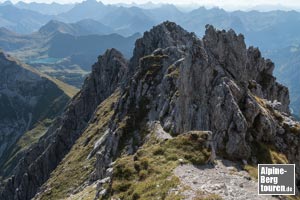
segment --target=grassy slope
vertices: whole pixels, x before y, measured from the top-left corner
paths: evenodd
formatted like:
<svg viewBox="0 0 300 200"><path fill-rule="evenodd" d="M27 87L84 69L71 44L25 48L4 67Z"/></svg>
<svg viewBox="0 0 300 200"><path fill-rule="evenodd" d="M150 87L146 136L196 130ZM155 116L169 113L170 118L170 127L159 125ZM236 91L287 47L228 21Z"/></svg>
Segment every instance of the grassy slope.
<svg viewBox="0 0 300 200"><path fill-rule="evenodd" d="M170 189L175 188L179 185L180 182L178 178L173 175L172 171L180 164L178 160L183 158L183 162L199 165L206 163L210 154L204 146L203 141L189 135L181 135L166 141L160 141L153 138L148 141L137 151L135 155L125 156L118 158L114 167L113 180L110 193L106 198L117 198L130 200L135 199L181 199L181 194L170 193ZM201 132L198 133L199 138L201 138Z"/></svg>
<svg viewBox="0 0 300 200"><path fill-rule="evenodd" d="M181 135L173 139L166 141L161 141L152 137L139 149L135 155L128 156L124 155L118 158L114 167L113 183L110 192L109 198L114 197L120 197L123 199L134 199L138 197L142 199L148 199L154 196L170 199L179 199L180 195L168 193L171 188L175 188L180 182L176 177L172 175L172 171L179 163L178 159L183 159L185 163L203 164L207 161L210 154L204 146L203 140L195 138L188 135ZM96 111L97 120L88 127L57 168L52 173L49 180L42 187L44 192L37 199L86 199L84 200L94 199L96 192L96 186L92 184L79 189L88 180L90 175L94 168L95 158L87 159L88 154L91 152L96 141L103 135L114 112L112 106L119 97L119 93L115 93L101 104ZM201 132L199 132L199 138L201 137Z"/></svg>
<svg viewBox="0 0 300 200"><path fill-rule="evenodd" d="M23 152L27 149L33 144L37 142L40 137L44 135L44 134L51 125L57 115L59 115L63 110L70 98L64 93L52 87L48 89L50 90L45 92L34 109L33 114L33 121L34 123L27 132L24 133L18 140L15 145L12 146L2 158L3 163L1 170L4 176L9 175L21 157Z"/></svg>
<svg viewBox="0 0 300 200"><path fill-rule="evenodd" d="M77 140L75 144L70 151L65 157L60 164L52 173L49 179L43 186L46 190L38 199L63 199L68 197L71 193L73 191L87 181L92 171L95 162L95 158L87 159L88 155L93 148L95 143L102 135L105 131L108 123L114 112L113 109L113 105L119 97L119 93L117 91L108 98L98 106L95 116L96 116L96 121L89 126L84 132L81 137ZM87 200L94 198L95 194L95 188L88 187L86 189L87 193L80 194Z"/></svg>
<svg viewBox="0 0 300 200"><path fill-rule="evenodd" d="M15 166L22 155L21 152L27 149L33 144L37 142L40 137L44 134L47 129L47 127L51 125L52 121L53 120L47 119L43 120L45 121L39 122L34 126L34 128L27 132L22 136L21 137L7 156L8 160L4 163L3 168L2 170L9 174L12 169L13 171L14 166Z"/></svg>
<svg viewBox="0 0 300 200"><path fill-rule="evenodd" d="M63 82L47 75L42 73L34 68L26 64L22 63L18 60L9 56L6 57L9 61L16 62L19 66L24 68L25 69L30 71L42 77L46 78L57 85L59 88L71 98L79 91L78 89Z"/></svg>
<svg viewBox="0 0 300 200"><path fill-rule="evenodd" d="M79 91L78 89L63 82L59 80L42 73L28 65L24 64L21 65L21 66L28 70L41 76L42 77L46 78L51 81L55 83L61 90L71 98Z"/></svg>

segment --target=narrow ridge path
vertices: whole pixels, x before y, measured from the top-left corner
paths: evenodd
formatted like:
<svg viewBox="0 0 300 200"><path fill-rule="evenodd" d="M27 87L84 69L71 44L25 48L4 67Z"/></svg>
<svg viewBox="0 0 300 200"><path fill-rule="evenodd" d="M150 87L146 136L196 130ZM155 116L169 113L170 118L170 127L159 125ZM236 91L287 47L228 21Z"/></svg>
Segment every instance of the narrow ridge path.
<svg viewBox="0 0 300 200"><path fill-rule="evenodd" d="M196 166L190 165L190 164L178 166L174 171L174 174L180 179L181 183L181 187L184 188L182 193L187 198L184 198L188 200L192 200L200 196L202 193L204 197L210 194L215 194L219 196L225 200L276 200L277 198L270 196L259 196L257 190L258 184L256 180L250 177L247 171L242 170L234 163L230 161L226 160L222 160L218 159L215 166L210 165Z"/></svg>

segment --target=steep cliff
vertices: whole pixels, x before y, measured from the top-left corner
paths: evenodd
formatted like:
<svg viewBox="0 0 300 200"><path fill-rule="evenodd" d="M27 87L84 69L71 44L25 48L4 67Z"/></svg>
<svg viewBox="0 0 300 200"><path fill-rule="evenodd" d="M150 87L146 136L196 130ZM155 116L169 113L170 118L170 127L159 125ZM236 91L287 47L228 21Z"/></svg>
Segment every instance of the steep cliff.
<svg viewBox="0 0 300 200"><path fill-rule="evenodd" d="M160 124L163 130L173 136L191 131L212 131L214 144L217 154L223 157L251 164L281 162L275 159L273 154L279 155L283 153L291 163L295 163L297 172L299 175L299 156L300 150L298 146L300 125L290 117L288 108L289 100L288 89L278 83L272 73L274 65L271 61L263 59L258 49L251 47L247 49L242 35L236 35L232 29L227 32L215 30L212 26L207 26L206 33L203 40L199 40L195 35L188 33L174 23L166 22L145 33L143 38L137 41L135 53L129 65L134 72L134 76L129 81L122 93L121 98L116 106L117 111L113 118L114 122L110 127L109 133L101 146L106 148L99 148L100 155L96 167L100 178L105 177L105 163L109 163L111 155L119 156L121 152L130 154L138 150L143 134L143 130L147 123L155 121ZM109 144L113 140L113 145Z"/></svg>
<svg viewBox="0 0 300 200"><path fill-rule="evenodd" d="M9 175L20 157L23 150L28 148L31 144L37 141L39 137L43 134L50 125L52 120L62 112L69 99L76 92L73 88L63 84L56 80L39 73L30 67L20 63L4 53L0 51L0 80L0 120L0 175L5 176Z"/></svg>
<svg viewBox="0 0 300 200"><path fill-rule="evenodd" d="M275 65L269 60L262 58L258 49L253 47L246 48L243 35L238 35L232 30L220 31L209 25L202 40L171 22L165 22L144 33L143 37L137 40L133 56L128 63L115 49L109 50L99 58L82 89L72 100L64 113L31 150L28 151L14 171L14 176L7 180L1 194L3 199L66 199L92 199L111 198L132 199L157 197L166 198L179 197L170 191L178 186L180 181L172 173L178 164L188 162L199 166L215 160L215 152L218 157L232 160L236 163L254 168L257 163L280 163L285 162L296 163L297 179L300 172L300 164L298 143L300 135L300 124L291 117L288 109L289 99L288 89L278 83L272 73Z"/></svg>
<svg viewBox="0 0 300 200"><path fill-rule="evenodd" d="M38 187L48 179L50 174L73 145L82 132L87 126L97 106L115 90L126 71L127 63L117 50L111 49L103 56L99 57L99 62L93 66L92 73L85 81L85 83L81 91L73 97L62 116L56 119L53 124L40 139L38 143L33 145L26 153L25 155L15 168L12 177L6 180L4 192L1 194L3 199L31 199L37 191Z"/></svg>

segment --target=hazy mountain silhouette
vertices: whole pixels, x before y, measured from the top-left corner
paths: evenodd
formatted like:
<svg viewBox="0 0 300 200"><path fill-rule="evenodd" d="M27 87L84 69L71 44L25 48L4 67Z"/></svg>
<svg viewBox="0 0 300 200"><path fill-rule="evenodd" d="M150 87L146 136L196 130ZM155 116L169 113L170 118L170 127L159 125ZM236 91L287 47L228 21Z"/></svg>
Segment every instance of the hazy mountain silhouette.
<svg viewBox="0 0 300 200"><path fill-rule="evenodd" d="M30 10L41 13L41 14L56 15L68 11L74 7L74 4L61 4L54 2L50 3L52 4L46 3L42 3L32 2L28 3L20 1L14 5L19 8L24 9Z"/></svg>
<svg viewBox="0 0 300 200"><path fill-rule="evenodd" d="M5 6L0 6L0 27L5 27L19 33L30 33L38 29L48 21L51 19L51 16L41 14L37 12L32 11L23 9L20 9L12 5L3 5Z"/></svg>
<svg viewBox="0 0 300 200"><path fill-rule="evenodd" d="M115 10L109 13L103 17L100 21L113 28L118 33L125 35L130 35L139 32L141 33L150 28L156 23L156 20L151 17L152 16L147 15L143 9L136 7L124 8L126 7L120 7Z"/></svg>
<svg viewBox="0 0 300 200"><path fill-rule="evenodd" d="M195 32L199 37L204 34L206 24L213 24L216 28L228 30L233 29L245 36L246 44L257 46L261 49L263 55L269 55L275 61L275 65L281 66L291 62L285 58L291 56L298 57L288 52L286 57L281 57L283 49L300 43L300 13L295 11L278 11L280 10L266 12L252 11L240 11L228 12L219 8L213 8L209 9L202 7L196 8L189 12L182 12L173 5L164 4L160 5L148 3L141 6L133 4L106 5L95 0L88 0L72 5L66 5L66 7L58 9L61 14L55 15L46 15L33 11L16 8L21 7L34 10L40 9L40 12L48 6L49 12L57 6L56 4L32 4L20 3L13 5L9 2L2 3L0 7L0 27L4 27L7 29L1 29L0 47L6 50L13 51L27 47L26 52L19 51L18 54L23 53L31 54L39 48L43 55L52 47L51 55L56 55L60 52L65 55L69 53L59 50L57 41L61 41L63 37L68 41L73 41L75 46L85 40L91 45L90 49L83 45L85 50L89 52L96 51L96 46L86 37L77 38L73 36L79 36L95 34L105 34L116 33L125 36L129 36L137 32L141 33L150 28L154 25L165 20L171 20L176 22L186 29ZM285 74L279 75L279 80L284 82L290 87L298 87L295 81L285 81ZM9 30L19 33L29 33L40 30L39 32L25 36L25 35L12 34ZM290 67L288 73L296 74L297 67ZM78 56L75 60L79 61L79 57L85 60L84 56ZM292 100L294 96L294 90L291 88ZM92 35L92 38L96 37L99 42L103 40ZM280 67L275 67L275 72L277 73ZM292 109L298 109L294 105L292 101ZM123 53L128 57L129 51ZM74 54L73 49L62 49L69 50ZM73 60L74 56L72 56L67 60ZM55 33L59 33L53 40ZM48 35L45 40L43 34ZM107 47L110 46L105 43L102 44ZM92 54L96 56L99 51ZM44 45L42 50L40 43ZM292 63L291 66L298 66ZM62 9L66 12L61 13ZM53 52L57 49L57 53Z"/></svg>
<svg viewBox="0 0 300 200"><path fill-rule="evenodd" d="M58 19L63 20L69 22L74 22L79 21L83 19L88 19L88 18L97 20L98 19L99 19L109 12L112 10L110 9L114 9L117 7L113 6L107 6L100 2L98 2L95 0L88 0L77 4L70 10L66 12L59 15L58 14Z"/></svg>
<svg viewBox="0 0 300 200"><path fill-rule="evenodd" d="M123 52L126 57L130 57L133 49L135 40L141 35L139 34L135 34L129 37L124 37L118 34L102 35L98 35L76 36L72 35L63 33L59 33L52 37L47 44L49 47L48 51L48 56L58 58L68 57L74 55L84 55L89 58L90 62L93 63L96 59L98 55L104 53L105 50L109 48L118 48L122 52ZM90 65L83 66L86 70L90 70Z"/></svg>
<svg viewBox="0 0 300 200"><path fill-rule="evenodd" d="M70 23L70 24L62 22L56 20L52 20L50 21L39 29L39 33L44 34L52 34L56 32L67 33L67 34L76 35L83 35L98 34L102 35L112 33L114 32L113 29L97 21L90 19L85 19L75 23Z"/></svg>
<svg viewBox="0 0 300 200"><path fill-rule="evenodd" d="M76 87L80 88L84 79L86 74L90 72L90 67L96 60L98 55L102 53L108 48L117 48L128 58L131 56L135 40L141 35L137 33L127 37L122 36L118 34L110 34L100 35L100 33L104 33L104 31L111 32L113 30L100 23L93 20L83 20L77 23L69 24L52 20L44 26L37 32L25 35L15 33L5 28L0 28L0 46L3 50L7 51L24 62L31 64L34 67L49 75L51 75Z"/></svg>

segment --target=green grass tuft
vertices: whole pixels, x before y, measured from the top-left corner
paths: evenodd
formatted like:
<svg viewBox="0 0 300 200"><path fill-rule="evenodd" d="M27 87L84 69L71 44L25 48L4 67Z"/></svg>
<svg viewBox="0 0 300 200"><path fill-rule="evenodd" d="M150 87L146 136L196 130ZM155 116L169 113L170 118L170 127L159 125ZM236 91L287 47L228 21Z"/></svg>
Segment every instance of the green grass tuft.
<svg viewBox="0 0 300 200"><path fill-rule="evenodd" d="M185 162L199 165L206 163L210 154L204 146L196 140L191 139L190 135L181 135L166 141L158 141L154 139L151 139L138 150L135 155L124 156L116 160L114 171L110 197L113 198L118 198L126 200L139 199L181 199L180 195L171 194L169 189L176 188L180 182L178 178L174 176L172 172L179 164L178 158L184 159Z"/></svg>

